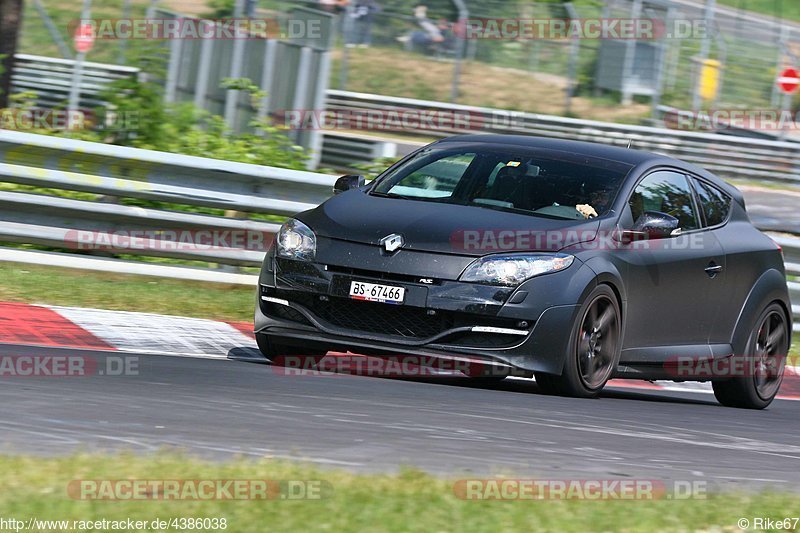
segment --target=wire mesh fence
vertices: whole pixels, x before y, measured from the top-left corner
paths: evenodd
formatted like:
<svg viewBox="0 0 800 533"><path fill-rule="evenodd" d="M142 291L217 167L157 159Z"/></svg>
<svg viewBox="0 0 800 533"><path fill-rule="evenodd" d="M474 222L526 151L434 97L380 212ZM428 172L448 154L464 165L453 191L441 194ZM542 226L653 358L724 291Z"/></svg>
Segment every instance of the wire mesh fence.
<svg viewBox="0 0 800 533"><path fill-rule="evenodd" d="M782 105L782 96L776 84L776 78L783 67L797 64L800 51L800 24L746 11L747 0L740 1L741 10L720 5L709 14L703 1L635 0L577 1L561 3L510 2L494 0L466 0L470 20L583 21L602 20L650 20L664 31L631 44L628 39L591 38L586 36L553 38L540 34L525 38L502 35L498 37L466 39L463 58L468 67L482 66L506 69L512 84L525 92L529 76L552 83L552 90L564 93L562 113L580 115L570 111L570 95L601 103L637 102L652 107L641 114L641 120L657 114L659 104L682 109L703 108L771 109ZM341 58L349 54L345 45L369 47L389 53L405 52L420 63L457 61L458 13L450 0L430 0L424 15L446 37L439 43L431 43L425 34L424 24L415 3L399 0L377 1L380 9L369 17L369 40L356 42L345 34L352 11L340 7L339 60L333 73L332 86L340 89L361 90L365 85L351 82L359 78L359 64ZM399 96L424 97L418 90L393 82L395 74L377 75L374 62L370 67L370 90ZM705 64L718 62L715 86L698 98ZM261 4L264 9L287 14L297 2L266 1ZM460 101L484 105L501 105L489 93L477 101ZM307 0L306 5L319 6L320 2ZM540 111L533 105L526 111ZM385 69L394 68L390 60Z"/></svg>
<svg viewBox="0 0 800 533"><path fill-rule="evenodd" d="M297 7L310 7L336 13L336 47L329 81L332 88L438 100L581 117L637 122L658 116L659 105L683 109L775 109L784 106L784 99L775 82L782 69L800 64L800 23L747 11L782 2L769 0L717 0L720 5L710 12L705 8L706 0L576 0L572 2L531 2L524 0L463 0L470 21L583 21L578 27L586 28L587 21L618 20L650 20L665 30L651 38L633 39L584 36L554 36L546 32L527 36L504 34L471 38L464 36L465 24L457 0L258 0L252 15L288 23ZM68 41L67 22L79 17L79 12L67 13L49 0L36 0L40 10L28 12L23 38L23 51L49 51L58 56L51 25ZM133 0L129 2L97 0L93 15L113 19L124 15L126 4L130 16L143 17L145 8L155 5L178 10L188 2ZM97 41L92 60L134 62L139 43L131 43L125 58L121 41ZM195 14L232 16L234 0L195 1ZM800 20L800 2L784 0L782 11ZM717 73L710 88L703 85L709 70ZM38 11L50 13L49 25L44 25ZM605 114L591 114L594 107L607 109ZM676 34L674 28L689 29Z"/></svg>

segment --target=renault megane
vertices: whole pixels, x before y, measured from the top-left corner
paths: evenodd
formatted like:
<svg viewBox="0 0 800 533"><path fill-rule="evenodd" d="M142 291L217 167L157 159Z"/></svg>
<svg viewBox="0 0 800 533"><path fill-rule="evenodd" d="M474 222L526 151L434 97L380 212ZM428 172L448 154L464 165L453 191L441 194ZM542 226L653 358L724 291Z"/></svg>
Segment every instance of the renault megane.
<svg viewBox="0 0 800 533"><path fill-rule="evenodd" d="M332 199L285 222L262 263L254 328L260 349L269 360L288 354L323 354L331 349L378 355L403 353L479 363L499 378L512 373L533 374L541 391L594 398L610 378L711 381L717 398L723 405L764 409L778 393L791 340L792 316L780 247L750 224L741 192L709 172L676 159L645 152L588 143L517 136L472 135L449 138L424 147L395 164L367 185L361 176L344 176L336 182Z"/></svg>

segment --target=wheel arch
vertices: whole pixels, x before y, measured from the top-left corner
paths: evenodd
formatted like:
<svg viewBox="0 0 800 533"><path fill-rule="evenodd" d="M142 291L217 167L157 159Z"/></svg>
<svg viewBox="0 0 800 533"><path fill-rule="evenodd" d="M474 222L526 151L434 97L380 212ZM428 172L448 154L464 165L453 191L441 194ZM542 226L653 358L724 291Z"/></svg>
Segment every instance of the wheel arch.
<svg viewBox="0 0 800 533"><path fill-rule="evenodd" d="M623 325L622 332L624 339L626 317L627 315L627 295L623 281L623 277L613 262L600 257L596 257L584 263L595 273L594 283L584 289L580 303L583 303L590 292L597 286L603 284L609 286L616 296L621 315L620 319Z"/></svg>
<svg viewBox="0 0 800 533"><path fill-rule="evenodd" d="M746 347L754 323L764 308L775 302L779 304L785 314L789 328L788 335L789 346L791 346L793 317L792 316L785 276L776 269L770 269L763 273L752 287L741 309L731 336L731 345L735 352L743 353Z"/></svg>

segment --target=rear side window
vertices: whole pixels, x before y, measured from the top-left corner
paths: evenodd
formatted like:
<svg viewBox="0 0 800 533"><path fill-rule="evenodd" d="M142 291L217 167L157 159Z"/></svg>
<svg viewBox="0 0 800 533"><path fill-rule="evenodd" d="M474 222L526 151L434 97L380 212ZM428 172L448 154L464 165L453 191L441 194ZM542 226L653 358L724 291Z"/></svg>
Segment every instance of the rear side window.
<svg viewBox="0 0 800 533"><path fill-rule="evenodd" d="M706 226L712 227L723 223L727 218L730 211L732 198L715 187L697 179L693 180L697 192L700 203L700 207L705 216Z"/></svg>

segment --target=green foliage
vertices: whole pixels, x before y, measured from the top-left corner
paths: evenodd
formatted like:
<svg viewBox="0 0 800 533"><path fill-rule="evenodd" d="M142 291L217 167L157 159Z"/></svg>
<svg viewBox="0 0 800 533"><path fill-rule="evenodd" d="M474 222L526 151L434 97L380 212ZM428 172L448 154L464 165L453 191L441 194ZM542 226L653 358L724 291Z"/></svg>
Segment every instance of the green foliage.
<svg viewBox="0 0 800 533"><path fill-rule="evenodd" d="M224 18L233 16L235 5L235 0L208 0L207 5L212 10L204 14L205 17L212 18Z"/></svg>
<svg viewBox="0 0 800 533"><path fill-rule="evenodd" d="M353 167L362 172L366 179L369 180L373 179L383 172L399 160L399 158L382 157L369 163L359 164L354 164Z"/></svg>
<svg viewBox="0 0 800 533"><path fill-rule="evenodd" d="M297 169L304 169L307 157L303 148L295 145L282 129L276 127L269 121L254 121L251 126L255 133L233 133L226 124L223 118L198 109L188 103L164 105L162 88L157 83L130 79L116 81L100 96L109 103L104 109L99 109L97 115L97 129L77 132L48 132L56 135L155 150L249 163ZM222 84L225 88L245 91L250 95L255 106L264 95L247 79L227 80Z"/></svg>

